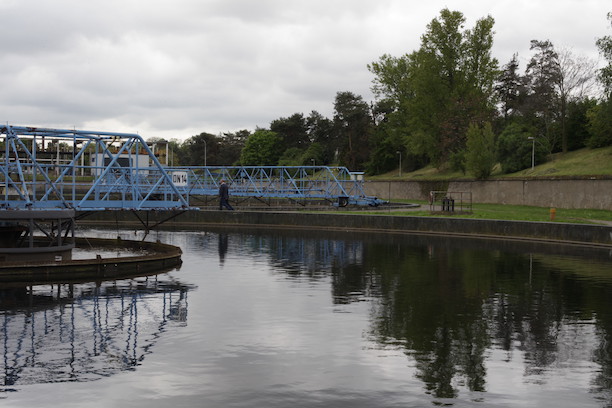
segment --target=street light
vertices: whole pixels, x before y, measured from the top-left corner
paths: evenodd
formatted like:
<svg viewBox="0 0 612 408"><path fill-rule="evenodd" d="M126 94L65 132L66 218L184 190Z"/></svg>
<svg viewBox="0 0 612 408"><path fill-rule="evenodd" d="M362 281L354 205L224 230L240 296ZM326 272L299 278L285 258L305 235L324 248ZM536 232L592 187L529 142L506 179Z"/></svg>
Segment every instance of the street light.
<svg viewBox="0 0 612 408"><path fill-rule="evenodd" d="M532 142L532 171L534 170L535 162L535 138L531 136L526 139L533 141Z"/></svg>
<svg viewBox="0 0 612 408"><path fill-rule="evenodd" d="M399 176L401 179L402 171L402 155L401 151L396 151L396 152L399 156Z"/></svg>
<svg viewBox="0 0 612 408"><path fill-rule="evenodd" d="M166 140L166 166L168 166L169 162L169 144Z"/></svg>

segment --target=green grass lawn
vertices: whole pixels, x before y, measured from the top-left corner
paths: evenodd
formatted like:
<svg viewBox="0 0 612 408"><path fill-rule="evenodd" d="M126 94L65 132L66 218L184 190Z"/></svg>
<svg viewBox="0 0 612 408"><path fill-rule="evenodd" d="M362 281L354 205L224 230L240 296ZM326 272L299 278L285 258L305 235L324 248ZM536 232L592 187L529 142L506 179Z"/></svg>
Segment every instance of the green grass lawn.
<svg viewBox="0 0 612 408"><path fill-rule="evenodd" d="M547 162L512 174L501 174L499 164L495 167L492 177L497 178L594 177L612 177L612 146L604 148L594 149L586 148L564 154L558 153L550 156ZM406 202L421 204L421 208L416 210L388 210L380 209L370 213L413 216L439 216L487 219L537 221L551 221L550 208L513 205L489 204L473 204L472 213L451 214L431 213L427 201L397 200L393 201ZM412 172L402 172L401 178L397 169L385 174L366 178L370 180L383 181L387 180L391 181L404 180L408 181L429 180L449 180L472 179L471 175L444 169L439 169L429 166ZM612 211L587 209L557 209L554 221L572 223L594 223L605 224L612 223ZM363 214L365 211L357 211Z"/></svg>
<svg viewBox="0 0 612 408"><path fill-rule="evenodd" d="M551 208L514 205L492 204L473 204L471 213L444 213L436 212L432 213L429 209L429 204L424 201L414 201L398 200L422 205L419 209L399 210L392 209L386 210L382 207L375 211L342 211L349 213L406 216L449 217L480 219L514 220L529 221L551 221ZM562 209L556 208L554 222L603 224L612 223L612 211L589 209Z"/></svg>
<svg viewBox="0 0 612 408"><path fill-rule="evenodd" d="M587 176L612 175L612 147L607 147L598 149L589 149L585 148L563 154L559 153L552 155L547 162L535 167L533 170L531 168L512 174L506 176L509 177L540 176Z"/></svg>
<svg viewBox="0 0 612 408"><path fill-rule="evenodd" d="M612 176L612 146L604 148L592 149L585 148L567 153L557 153L550 156L546 163L537 164L534 169L530 168L514 173L502 175L500 165L495 166L492 176L494 178L558 177ZM368 180L433 180L472 179L472 175L446 169L439 169L433 166L429 166L412 172L402 172L401 178L397 169L387 173L375 176L367 176Z"/></svg>

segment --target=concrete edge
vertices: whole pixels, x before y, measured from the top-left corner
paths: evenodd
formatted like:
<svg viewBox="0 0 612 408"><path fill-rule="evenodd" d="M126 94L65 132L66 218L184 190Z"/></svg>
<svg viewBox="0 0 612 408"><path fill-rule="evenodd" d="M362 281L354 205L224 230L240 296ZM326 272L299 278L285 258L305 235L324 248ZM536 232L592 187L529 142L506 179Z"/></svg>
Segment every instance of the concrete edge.
<svg viewBox="0 0 612 408"><path fill-rule="evenodd" d="M182 250L178 247L172 245L156 242L93 238L77 238L77 246L88 247L94 245L98 247L113 247L119 245L132 248L150 250L151 254L126 257L116 257L70 260L56 262L34 263L12 263L6 262L0 265L0 283L17 284L15 283L36 284L55 282L81 282L101 279L105 280L119 278L144 276L166 272L181 265Z"/></svg>
<svg viewBox="0 0 612 408"><path fill-rule="evenodd" d="M242 226L248 228L310 229L340 231L360 231L378 233L424 234L454 236L478 237L487 239L524 240L555 242L567 244L607 247L612 247L612 226L545 222L514 221L469 219L465 218L401 216L366 214L323 214L298 212L210 211L197 211L185 213L163 224L163 228ZM143 226L133 214L124 212L116 214L99 214L78 222L82 224L97 225L111 224L118 225ZM158 214L159 218L163 218L164 214Z"/></svg>

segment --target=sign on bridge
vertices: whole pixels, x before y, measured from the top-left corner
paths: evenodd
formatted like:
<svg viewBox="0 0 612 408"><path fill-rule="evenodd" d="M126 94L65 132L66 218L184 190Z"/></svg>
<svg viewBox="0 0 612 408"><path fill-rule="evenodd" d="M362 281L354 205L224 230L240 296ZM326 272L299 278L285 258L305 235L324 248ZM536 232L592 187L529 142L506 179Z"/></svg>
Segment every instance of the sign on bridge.
<svg viewBox="0 0 612 408"><path fill-rule="evenodd" d="M172 182L175 186L180 187L184 187L188 185L188 173L185 171L174 171L171 173L172 177Z"/></svg>

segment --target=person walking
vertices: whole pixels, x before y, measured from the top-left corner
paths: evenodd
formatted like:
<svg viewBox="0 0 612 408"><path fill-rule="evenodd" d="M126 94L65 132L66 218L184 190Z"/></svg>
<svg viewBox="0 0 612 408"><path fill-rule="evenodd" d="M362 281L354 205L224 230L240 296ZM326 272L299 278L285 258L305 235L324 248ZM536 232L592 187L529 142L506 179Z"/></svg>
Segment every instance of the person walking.
<svg viewBox="0 0 612 408"><path fill-rule="evenodd" d="M221 180L219 187L219 196L220 200L219 205L219 209L222 210L224 206L226 208L229 210L234 210L234 209L229 203L229 188L227 184L226 185L225 180Z"/></svg>

